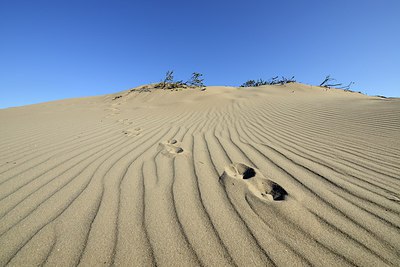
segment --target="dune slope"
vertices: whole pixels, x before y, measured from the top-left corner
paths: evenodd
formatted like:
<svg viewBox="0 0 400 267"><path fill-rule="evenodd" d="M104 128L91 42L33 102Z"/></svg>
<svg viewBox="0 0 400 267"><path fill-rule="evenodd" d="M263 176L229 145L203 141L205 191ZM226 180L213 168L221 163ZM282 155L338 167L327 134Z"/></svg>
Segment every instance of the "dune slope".
<svg viewBox="0 0 400 267"><path fill-rule="evenodd" d="M253 88L209 87L205 91L190 89L181 91L155 90L150 92L133 90L105 96L66 100L0 110L0 266L44 265L81 266L117 265L128 266L300 266L400 266L400 100L371 97L339 90L330 90L299 84Z"/></svg>

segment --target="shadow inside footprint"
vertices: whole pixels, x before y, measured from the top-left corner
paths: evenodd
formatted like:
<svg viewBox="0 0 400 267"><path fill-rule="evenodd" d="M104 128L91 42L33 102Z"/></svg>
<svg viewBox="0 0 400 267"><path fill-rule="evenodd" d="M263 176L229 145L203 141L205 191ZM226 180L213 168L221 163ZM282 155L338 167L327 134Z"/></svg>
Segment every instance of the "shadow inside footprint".
<svg viewBox="0 0 400 267"><path fill-rule="evenodd" d="M254 169L252 168L247 168L243 174L243 179L249 179L255 176L256 174Z"/></svg>
<svg viewBox="0 0 400 267"><path fill-rule="evenodd" d="M173 139L166 142L169 144L176 144L177 142L177 140Z"/></svg>
<svg viewBox="0 0 400 267"><path fill-rule="evenodd" d="M270 193L275 201L280 201L285 200L285 199L288 194L284 188L283 188L279 185L271 181L272 185L271 184L272 189Z"/></svg>
<svg viewBox="0 0 400 267"><path fill-rule="evenodd" d="M184 150L180 147L179 147L175 149L175 153L180 154L178 153L183 153Z"/></svg>
<svg viewBox="0 0 400 267"><path fill-rule="evenodd" d="M246 184L249 191L255 195L260 198L277 201L281 201L285 199L288 194L287 191L278 184L264 177L259 170L248 166L242 163L233 163L225 168L225 170L220 178L220 182L224 184L228 181L233 179L237 180L241 180Z"/></svg>

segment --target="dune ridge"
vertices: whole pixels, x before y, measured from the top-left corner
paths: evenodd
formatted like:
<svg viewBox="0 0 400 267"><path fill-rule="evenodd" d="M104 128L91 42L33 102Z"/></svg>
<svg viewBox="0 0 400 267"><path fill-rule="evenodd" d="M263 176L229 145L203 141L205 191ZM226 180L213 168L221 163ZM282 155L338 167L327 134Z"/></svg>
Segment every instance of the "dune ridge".
<svg viewBox="0 0 400 267"><path fill-rule="evenodd" d="M110 95L57 101L22 107L0 110L0 266L44 265L81 266L119 265L128 266L400 266L400 99L386 99L338 90L329 90L296 83L283 86L265 86L258 88L209 87L204 92L199 89L142 91L138 88Z"/></svg>

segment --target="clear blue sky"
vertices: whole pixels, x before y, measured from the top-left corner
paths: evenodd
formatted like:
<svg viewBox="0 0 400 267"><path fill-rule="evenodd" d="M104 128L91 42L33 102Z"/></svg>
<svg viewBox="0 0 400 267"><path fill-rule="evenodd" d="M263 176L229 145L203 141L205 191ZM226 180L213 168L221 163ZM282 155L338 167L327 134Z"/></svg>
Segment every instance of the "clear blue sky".
<svg viewBox="0 0 400 267"><path fill-rule="evenodd" d="M276 0L216 1L134 0L130 1L114 0L28 0L0 0L0 108L73 97L96 95L120 91L142 84L159 81L169 69L175 70L176 78L185 79L194 71L204 73L207 85L239 85L248 79L269 78L276 75L295 76L298 81L317 85L328 73L342 83L357 82L352 89L372 95L400 96L400 0Z"/></svg>

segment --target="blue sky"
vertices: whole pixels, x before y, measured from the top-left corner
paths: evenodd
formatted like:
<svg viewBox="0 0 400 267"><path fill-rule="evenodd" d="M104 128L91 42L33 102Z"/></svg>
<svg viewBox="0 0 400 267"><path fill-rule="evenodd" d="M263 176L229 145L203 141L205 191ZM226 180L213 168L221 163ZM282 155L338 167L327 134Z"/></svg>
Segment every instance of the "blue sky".
<svg viewBox="0 0 400 267"><path fill-rule="evenodd" d="M0 0L0 108L74 97L97 95L116 92L147 83L159 81L168 69L174 70L177 79L186 79L194 71L203 73L207 85L239 85L248 79L269 78L276 75L295 76L298 81L317 85L328 73L342 83L357 82L352 89L372 95L400 96L400 0L288 0L204 1L147 0L140 1L106 0L55 0L41 1Z"/></svg>

